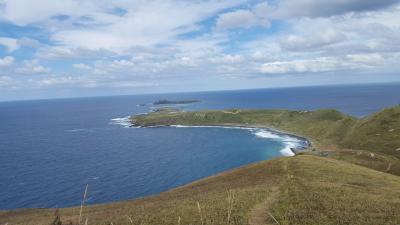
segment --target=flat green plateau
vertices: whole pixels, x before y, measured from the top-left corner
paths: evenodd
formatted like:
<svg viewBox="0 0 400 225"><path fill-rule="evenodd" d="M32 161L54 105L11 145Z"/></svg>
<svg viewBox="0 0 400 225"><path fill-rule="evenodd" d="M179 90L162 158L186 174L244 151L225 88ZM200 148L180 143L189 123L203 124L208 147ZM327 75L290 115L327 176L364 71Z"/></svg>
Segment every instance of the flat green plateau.
<svg viewBox="0 0 400 225"><path fill-rule="evenodd" d="M314 144L310 149L293 157L284 157L253 164L229 171L153 196L140 199L99 205L85 206L82 213L82 221L87 220L87 224L115 224L160 225L167 224L198 225L250 224L254 225L271 224L349 224L353 225L400 224L400 148L400 106L395 106L361 119L352 117L333 110L301 111L277 110L240 110L236 109L219 111L181 112L169 110L131 117L134 126L187 125L213 125L265 127L276 129L308 138ZM55 217L55 209L28 209L28 210L0 211L0 224L51 224ZM62 224L77 224L80 207L60 209L59 213Z"/></svg>

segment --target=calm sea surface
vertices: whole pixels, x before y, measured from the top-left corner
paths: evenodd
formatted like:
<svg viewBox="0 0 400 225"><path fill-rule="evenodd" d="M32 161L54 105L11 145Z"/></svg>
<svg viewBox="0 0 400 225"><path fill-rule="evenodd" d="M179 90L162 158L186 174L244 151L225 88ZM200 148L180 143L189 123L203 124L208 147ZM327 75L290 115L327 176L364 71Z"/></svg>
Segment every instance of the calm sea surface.
<svg viewBox="0 0 400 225"><path fill-rule="evenodd" d="M151 103L159 99L200 99L200 103L178 106L185 110L240 108L277 108L309 110L323 108L333 108L359 117L367 115L386 107L400 103L400 84L387 85L380 85L312 87L235 91L107 97L9 102L0 103L0 209L43 207L66 207L80 204L85 185L89 184L89 204L109 202L140 197L165 191L183 184L230 169L258 161L282 156L287 148L304 144L302 140L257 129L193 128L126 128L124 117L134 114L147 112L155 108Z"/></svg>

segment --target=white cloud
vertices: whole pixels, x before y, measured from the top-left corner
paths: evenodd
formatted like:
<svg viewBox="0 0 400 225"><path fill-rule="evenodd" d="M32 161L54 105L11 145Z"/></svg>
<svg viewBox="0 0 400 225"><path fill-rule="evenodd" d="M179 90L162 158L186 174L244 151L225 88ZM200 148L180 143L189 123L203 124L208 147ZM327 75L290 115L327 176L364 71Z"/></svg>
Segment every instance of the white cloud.
<svg viewBox="0 0 400 225"><path fill-rule="evenodd" d="M84 88L97 88L101 87L124 88L138 88L153 87L160 86L156 82L138 81L130 81L114 79L90 79L86 77L66 75L58 76L52 75L41 79L36 83L39 87L62 86L76 86Z"/></svg>
<svg viewBox="0 0 400 225"><path fill-rule="evenodd" d="M21 26L34 25L49 31L51 39L63 47L97 50L105 49L111 51L121 52L136 46L150 46L158 44L167 44L174 43L176 36L199 29L198 23L213 16L220 11L234 7L246 2L245 0L222 0L216 1L212 0L196 1L164 0L145 1L141 0L124 1L118 0L105 1L89 0L78 1L74 0L65 0L61 3L50 0L31 1L27 0L4 0L4 12L0 18ZM124 13L115 13L120 9Z"/></svg>
<svg viewBox="0 0 400 225"><path fill-rule="evenodd" d="M271 16L269 15L273 12L274 8L269 5L267 1L263 2L262 2L255 5L252 10L255 15L260 18L267 18Z"/></svg>
<svg viewBox="0 0 400 225"><path fill-rule="evenodd" d="M344 15L332 16L325 18L301 18L287 20L288 29L274 35L270 35L242 45L242 49L252 52L251 58L256 62L264 62L261 66L256 67L260 72L273 74L316 73L321 73L331 71L342 71L352 74L362 72L367 72L381 74L384 72L391 73L397 72L399 68L395 62L400 53L400 24L395 22L400 14L400 5L386 10L359 12Z"/></svg>
<svg viewBox="0 0 400 225"><path fill-rule="evenodd" d="M270 74L305 73L325 72L344 69L353 69L353 65L334 58L317 58L319 59L303 60L281 61L267 63L263 64L260 68L260 72Z"/></svg>
<svg viewBox="0 0 400 225"><path fill-rule="evenodd" d="M88 6L88 1L81 2L72 0L65 0L61 3L57 1L47 0L28 1L24 0L3 0L4 4L4 8L3 19L10 21L18 25L23 26L34 23L38 23L57 15L78 15L83 12L87 10L93 9L93 7L86 9L84 8Z"/></svg>
<svg viewBox="0 0 400 225"><path fill-rule="evenodd" d="M244 60L243 56L239 55L225 55L223 59L225 62L232 63L239 63L244 61Z"/></svg>
<svg viewBox="0 0 400 225"><path fill-rule="evenodd" d="M246 10L242 9L226 13L219 15L218 20L217 18L216 28L222 30L226 29L239 28L249 28L255 26L269 27L271 25L268 19L269 7L266 1L257 5L251 9Z"/></svg>
<svg viewBox="0 0 400 225"><path fill-rule="evenodd" d="M134 63L130 61L122 59L123 60L114 60L111 65L111 67L119 68L124 67L130 67L134 65Z"/></svg>
<svg viewBox="0 0 400 225"><path fill-rule="evenodd" d="M25 47L36 48L40 47L41 43L37 40L26 37L24 37L17 40L18 45Z"/></svg>
<svg viewBox="0 0 400 225"><path fill-rule="evenodd" d="M39 47L40 43L36 40L29 38L26 37L18 39L6 37L0 37L0 46L4 46L7 50L7 52L11 53L21 48L22 47L35 47L33 48Z"/></svg>
<svg viewBox="0 0 400 225"><path fill-rule="evenodd" d="M50 72L51 70L50 68L40 65L38 60L27 60L22 63L22 66L17 68L16 71L17 73L26 74L45 74Z"/></svg>
<svg viewBox="0 0 400 225"><path fill-rule="evenodd" d="M313 50L318 50L322 47L334 44L340 42L344 41L347 37L341 32L337 30L326 28L325 29L321 28L319 31L313 34L303 35L290 35L282 39L280 42L280 46L288 50L295 51Z"/></svg>
<svg viewBox="0 0 400 225"><path fill-rule="evenodd" d="M211 59L211 62L215 63L232 64L237 63L241 63L245 61L245 59L243 55L236 54L236 55L235 55L228 54L224 55L217 57Z"/></svg>
<svg viewBox="0 0 400 225"><path fill-rule="evenodd" d="M0 76L0 87L6 87L6 88L11 86L14 85L15 82L11 77L7 76Z"/></svg>
<svg viewBox="0 0 400 225"><path fill-rule="evenodd" d="M345 71L357 70L361 71L366 70L372 71L376 68L378 68L385 65L386 60L391 60L383 57L382 55L373 53L375 54L361 54L347 55L339 57L322 57L311 59L300 59L284 61L276 61L265 63L259 68L259 72L267 74L283 74L306 73L312 73L347 70Z"/></svg>
<svg viewBox="0 0 400 225"><path fill-rule="evenodd" d="M370 54L353 54L347 55L347 58L352 61L354 62L363 63L370 65L374 65L378 64L383 63L385 59L384 58L382 55L376 53L372 53Z"/></svg>
<svg viewBox="0 0 400 225"><path fill-rule="evenodd" d="M332 1L310 0L281 0L278 5L277 9L274 13L274 16L279 18L304 16L309 17L326 17L348 13L355 12L376 11L387 7L400 2L397 0L342 0Z"/></svg>
<svg viewBox="0 0 400 225"><path fill-rule="evenodd" d="M221 29L240 28L248 28L253 26L257 24L257 20L253 13L248 10L237 10L237 11L225 13L219 16L217 23L217 28Z"/></svg>
<svg viewBox="0 0 400 225"><path fill-rule="evenodd" d="M72 0L67 0L62 4L49 0L37 3L32 3L32 9L26 10L20 9L19 4L25 1L19 0L7 2L6 16L9 20L19 24L39 23L41 25L52 31L51 39L61 45L77 48L86 48L94 50L105 49L120 52L136 46L152 46L157 44L174 43L176 36L199 29L197 23L212 16L219 11L235 6L240 5L245 0L197 1L182 1L170 0L142 1L124 2L115 0L112 3L104 4L93 1L87 0L83 2L83 6ZM122 15L117 15L110 13L113 6L118 6L122 5L127 12ZM67 22L54 22L54 16L67 14L68 18ZM87 21L81 17L90 18L91 23L87 25ZM40 7L47 8L43 12ZM54 23L48 23L49 19ZM44 5L44 3L49 3L49 5ZM24 6L25 9L30 7Z"/></svg>
<svg viewBox="0 0 400 225"><path fill-rule="evenodd" d="M142 82L128 81L125 81L121 82L114 82L110 85L113 87L122 88L153 88L159 86L161 86L160 85L154 82Z"/></svg>
<svg viewBox="0 0 400 225"><path fill-rule="evenodd" d="M8 52L12 52L19 49L20 47L20 46L17 41L16 39L5 37L0 37L0 45L2 45L6 47Z"/></svg>
<svg viewBox="0 0 400 225"><path fill-rule="evenodd" d="M82 63L77 63L79 64L74 64L73 65L72 64L73 68L81 70L90 70L91 68L91 67L87 65Z"/></svg>
<svg viewBox="0 0 400 225"><path fill-rule="evenodd" d="M0 38L0 45L4 45L9 55L19 61L19 54L12 55L19 48L30 48L28 57L32 51L36 51L33 57L38 60L28 60L22 63L10 62L10 58L0 58L0 65L10 64L9 68L2 70L3 74L11 72L23 74L36 74L36 76L21 76L16 79L45 88L54 85L64 85L70 87L150 87L154 84L190 82L194 83L200 80L205 83L214 78L229 79L256 77L286 77L284 76L268 76L264 74L294 74L315 76L320 73L340 71L346 74L370 71L376 72L377 76L383 71L393 73L399 71L400 49L400 5L393 5L394 0L373 1L367 0L332 1L298 0L262 1L228 0L209 0L193 1L171 0L108 0L67 0L60 2L49 0L0 0L5 6L0 8L0 21L20 25L21 29L34 27L35 33L29 36L30 29L18 36L23 38ZM40 42L32 38L40 36ZM49 68L56 64L54 71Z"/></svg>
<svg viewBox="0 0 400 225"><path fill-rule="evenodd" d="M78 84L82 82L80 78L69 76L63 76L59 77L53 76L52 76L39 80L38 84L41 85L50 86L57 85L74 84Z"/></svg>
<svg viewBox="0 0 400 225"><path fill-rule="evenodd" d="M7 67L12 65L15 59L13 59L15 58L11 56L7 56L3 58L0 58L0 67Z"/></svg>
<svg viewBox="0 0 400 225"><path fill-rule="evenodd" d="M95 59L99 58L112 57L116 55L116 53L111 51L105 50L106 49L93 50L85 48L79 48L64 46L45 46L39 50L38 54L37 54L39 58L54 60L69 59Z"/></svg>

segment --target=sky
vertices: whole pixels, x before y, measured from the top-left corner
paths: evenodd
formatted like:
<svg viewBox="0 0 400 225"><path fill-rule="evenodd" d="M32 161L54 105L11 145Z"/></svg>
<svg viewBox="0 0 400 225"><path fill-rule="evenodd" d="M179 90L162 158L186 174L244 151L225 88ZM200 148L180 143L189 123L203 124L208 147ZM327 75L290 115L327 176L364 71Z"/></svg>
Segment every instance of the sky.
<svg viewBox="0 0 400 225"><path fill-rule="evenodd" d="M8 100L92 96L219 90L263 88L297 86L386 82L400 82L400 0L336 0L332 1L310 0L100 0L0 0L0 101Z"/></svg>

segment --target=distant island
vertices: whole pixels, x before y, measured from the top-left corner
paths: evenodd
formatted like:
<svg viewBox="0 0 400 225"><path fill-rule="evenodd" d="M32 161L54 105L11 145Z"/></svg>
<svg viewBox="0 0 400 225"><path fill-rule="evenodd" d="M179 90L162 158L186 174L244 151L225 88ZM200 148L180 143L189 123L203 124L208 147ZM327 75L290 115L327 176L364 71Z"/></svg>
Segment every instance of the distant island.
<svg viewBox="0 0 400 225"><path fill-rule="evenodd" d="M152 110L151 112L154 113L166 113L164 114L170 113L174 113L181 112L181 109L172 107L160 107L162 108L157 108Z"/></svg>
<svg viewBox="0 0 400 225"><path fill-rule="evenodd" d="M153 103L153 105L158 105L175 104L187 104L201 102L198 100L172 100L163 99L159 100Z"/></svg>

